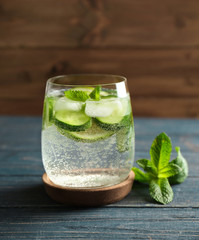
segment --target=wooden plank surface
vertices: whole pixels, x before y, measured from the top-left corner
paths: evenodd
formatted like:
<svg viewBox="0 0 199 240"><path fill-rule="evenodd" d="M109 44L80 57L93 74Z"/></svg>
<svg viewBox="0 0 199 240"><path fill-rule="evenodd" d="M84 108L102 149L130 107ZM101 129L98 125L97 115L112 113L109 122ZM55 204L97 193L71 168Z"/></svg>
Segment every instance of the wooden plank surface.
<svg viewBox="0 0 199 240"><path fill-rule="evenodd" d="M173 49L168 50L154 49L107 49L103 50L95 49L77 49L79 50L56 49L0 49L1 56L0 60L1 82L1 87L0 91L1 97L7 99L13 96L17 99L32 99L38 97L43 97L45 85L48 78L57 75L75 73L82 73L86 72L93 73L110 73L118 75L123 74L129 80L128 84L132 97L157 97L190 98L199 97L199 84L198 80L199 68L199 50L192 49L186 50L181 49L177 50Z"/></svg>
<svg viewBox="0 0 199 240"><path fill-rule="evenodd" d="M163 2L156 0L147 1L115 0L80 0L69 0L60 2L55 0L28 0L18 0L12 1L0 0L0 85L0 114L41 115L45 84L48 78L56 75L74 73L104 73L124 75L129 79L129 87L133 101L134 116L169 117L180 117L199 118L199 83L198 79L199 73L199 2L195 0L167 0Z"/></svg>
<svg viewBox="0 0 199 240"><path fill-rule="evenodd" d="M111 47L115 46L119 47L134 46L154 46L189 47L198 46L199 42L199 4L197 0L169 0L162 2L155 0L148 1L146 0L138 1L122 0L106 0L108 1L96 0L91 1L87 0L69 0L65 1L47 0L40 1L38 0L31 0L27 1L21 0L9 1L5 0L1 0L1 17L0 26L1 32L0 47L96 47Z"/></svg>
<svg viewBox="0 0 199 240"><path fill-rule="evenodd" d="M135 116L160 116L165 117L169 116L174 117L199 117L199 112L198 108L199 102L199 83L198 79L199 73L199 50L158 50L150 49L138 50L112 49L108 50L90 49L73 50L57 49L36 49L27 49L5 50L0 50L0 70L1 74L0 89L0 114L40 114L41 116L46 81L49 77L62 74L77 73L101 73L122 74L127 77L128 83L133 105L133 109Z"/></svg>
<svg viewBox="0 0 199 240"><path fill-rule="evenodd" d="M41 178L42 174L37 176L32 176L25 173L23 175L15 176L0 176L0 186L1 190L0 195L0 207L48 207L55 206L59 207L63 206L54 202L46 195L42 182ZM106 206L111 208L114 207L137 207L169 208L177 207L184 208L199 208L198 193L198 187L199 178L197 174L197 177L190 177L182 184L173 186L174 196L174 200L169 204L165 205L158 204L152 200L149 194L149 187L143 184L135 183L130 194L126 198L119 202Z"/></svg>
<svg viewBox="0 0 199 240"><path fill-rule="evenodd" d="M199 215L198 188L199 173L198 155L199 120L173 119L149 119L135 118L136 138L136 151L136 159L140 158L147 157L149 148L152 141L157 134L164 130L170 135L174 143L179 143L182 151L189 163L189 176L183 184L173 186L174 196L173 202L167 205L157 204L150 198L147 185L135 183L132 190L128 196L120 202L103 207L97 208L68 208L49 199L44 190L41 178L43 171L40 149L40 141L41 121L41 117L0 117L0 150L0 161L1 165L0 174L0 239L44 239L74 239L145 239L170 240L174 239L185 240L197 240L199 237ZM174 151L171 157L176 157Z"/></svg>
<svg viewBox="0 0 199 240"><path fill-rule="evenodd" d="M124 208L102 208L78 209L56 208L43 208L39 209L33 208L23 208L25 209L16 208L14 209L0 209L1 218L0 225L1 234L0 239L71 239L75 238L80 239L146 239L171 240L175 239L182 240L196 240L199 236L199 209L181 209L177 208L165 209L154 209L138 208L134 209ZM1 224L6 221L8 225Z"/></svg>

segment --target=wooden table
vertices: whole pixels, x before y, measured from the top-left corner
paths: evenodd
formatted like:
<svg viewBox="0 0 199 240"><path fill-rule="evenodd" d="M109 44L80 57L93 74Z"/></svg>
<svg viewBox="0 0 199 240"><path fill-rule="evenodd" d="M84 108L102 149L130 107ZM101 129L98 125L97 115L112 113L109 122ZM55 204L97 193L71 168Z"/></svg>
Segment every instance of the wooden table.
<svg viewBox="0 0 199 240"><path fill-rule="evenodd" d="M152 201L149 195L147 186L136 183L131 192L125 199L117 203L103 207L93 208L71 208L57 204L47 197L43 187L41 177L44 171L42 165L40 143L41 117L0 117L0 159L1 163L0 172L0 239L69 239L73 238L82 239L170 239L186 240L193 239L199 239L199 120L147 119L135 119L136 139L136 159L149 157L149 149L153 139L159 133L164 131L172 138L173 146L180 146L183 154L187 158L190 170L188 179L182 184L173 186L174 194L174 199L172 203L164 206L156 203ZM176 156L174 150L172 158Z"/></svg>

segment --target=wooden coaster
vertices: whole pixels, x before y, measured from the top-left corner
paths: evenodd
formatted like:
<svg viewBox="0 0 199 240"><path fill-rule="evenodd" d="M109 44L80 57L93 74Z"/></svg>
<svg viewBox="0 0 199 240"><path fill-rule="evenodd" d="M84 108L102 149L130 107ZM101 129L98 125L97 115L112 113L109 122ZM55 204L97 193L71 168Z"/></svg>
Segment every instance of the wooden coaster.
<svg viewBox="0 0 199 240"><path fill-rule="evenodd" d="M71 188L63 187L56 185L52 182L51 182L46 173L43 174L42 181L43 179L45 189L47 193L51 198L57 202L62 203L67 205L78 206L97 206L110 204L121 200L131 191L135 175L133 171L131 171L127 179L121 183L110 187L92 189L80 188Z"/></svg>

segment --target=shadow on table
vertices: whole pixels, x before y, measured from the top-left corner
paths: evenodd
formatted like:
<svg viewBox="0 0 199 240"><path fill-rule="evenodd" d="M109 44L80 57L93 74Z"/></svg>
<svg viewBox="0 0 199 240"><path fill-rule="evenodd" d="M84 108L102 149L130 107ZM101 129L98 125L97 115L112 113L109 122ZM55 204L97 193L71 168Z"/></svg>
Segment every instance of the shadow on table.
<svg viewBox="0 0 199 240"><path fill-rule="evenodd" d="M30 187L31 188L12 189L0 192L0 201L1 205L0 212L1 219L0 228L3 224L7 229L8 227L10 232L16 232L20 231L21 233L30 231L32 234L37 233L38 229L41 229L41 231L46 231L46 228L49 228L48 231L51 231L54 226L55 231L61 227L65 228L69 227L74 228L73 223L74 221L81 226L83 224L79 220L84 218L90 214L96 218L96 214L101 215L101 211L103 211L103 208L85 208L69 207L56 203L49 198L45 192L44 188L42 184L38 184Z"/></svg>
<svg viewBox="0 0 199 240"><path fill-rule="evenodd" d="M147 184L143 184L136 182L134 182L133 187L131 191L126 198L125 198L121 201L115 204L115 205L124 206L136 206L134 207L142 206L142 208L145 204L146 206L153 205L155 202L157 206L157 204L150 196L149 191L149 187Z"/></svg>
<svg viewBox="0 0 199 240"><path fill-rule="evenodd" d="M57 203L50 199L46 193L43 184L38 184L32 183L29 187L25 186L13 188L6 187L0 191L0 201L1 207L0 209L1 221L7 223L12 231L16 231L14 223L20 223L24 221L24 227L22 227L22 230L27 230L27 227L32 226L37 229L40 227L41 219L48 222L50 226L57 224L61 224L65 228L66 224L77 222L81 225L80 219L85 219L85 216L89 216L90 219L95 218L104 218L104 211L107 215L112 214L113 208L118 208L119 212L123 212L124 208L129 207L137 207L146 205L147 206L154 205L149 195L148 190L148 186L142 184L134 183L133 189L127 197L119 202L103 207L82 208L65 206ZM70 220L68 223L68 218Z"/></svg>
<svg viewBox="0 0 199 240"><path fill-rule="evenodd" d="M14 188L3 188L0 192L0 206L3 207L55 207L73 209L73 207L69 206L65 206L61 204L57 203L49 198L45 191L43 184L42 183L40 184L34 184L28 187L26 186L20 186L22 187L17 186L13 189ZM154 203L152 199L150 197L148 189L148 185L141 184L137 183L134 183L132 190L127 197L122 200L121 201L114 204L108 205L109 206L137 206L145 204L152 204Z"/></svg>
<svg viewBox="0 0 199 240"><path fill-rule="evenodd" d="M18 186L13 189L14 188L3 188L0 193L0 202L1 206L6 207L27 207L36 206L40 207L45 206L54 206L58 205L58 204L51 200L47 195L44 188L42 183L40 184L36 184L26 187L28 186Z"/></svg>

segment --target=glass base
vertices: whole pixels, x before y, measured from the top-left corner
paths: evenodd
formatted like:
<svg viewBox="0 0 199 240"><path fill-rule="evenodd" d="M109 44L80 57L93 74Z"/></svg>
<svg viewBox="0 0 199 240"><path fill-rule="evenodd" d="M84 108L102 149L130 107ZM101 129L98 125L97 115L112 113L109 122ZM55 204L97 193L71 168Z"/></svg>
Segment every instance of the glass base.
<svg viewBox="0 0 199 240"><path fill-rule="evenodd" d="M64 171L63 170L61 174L48 174L49 179L55 184L63 187L78 188L99 188L112 186L120 183L126 179L128 178L129 172L123 170L115 169L82 169L80 170Z"/></svg>

